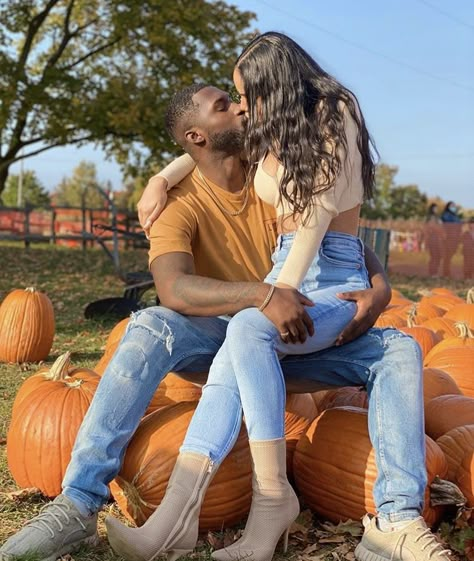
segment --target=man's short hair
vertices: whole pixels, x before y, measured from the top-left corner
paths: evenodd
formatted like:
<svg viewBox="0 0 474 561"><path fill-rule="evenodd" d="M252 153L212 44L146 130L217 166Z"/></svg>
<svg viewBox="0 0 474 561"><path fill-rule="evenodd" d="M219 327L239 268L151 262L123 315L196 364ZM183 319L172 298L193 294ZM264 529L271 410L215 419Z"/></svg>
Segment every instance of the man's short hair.
<svg viewBox="0 0 474 561"><path fill-rule="evenodd" d="M166 113L165 120L165 124L167 131L170 135L178 144L182 145L184 141L182 135L185 129L195 124L193 119L198 111L198 107L194 104L192 99L195 94L204 88L209 87L208 84L200 83L190 85L174 94L169 103Z"/></svg>

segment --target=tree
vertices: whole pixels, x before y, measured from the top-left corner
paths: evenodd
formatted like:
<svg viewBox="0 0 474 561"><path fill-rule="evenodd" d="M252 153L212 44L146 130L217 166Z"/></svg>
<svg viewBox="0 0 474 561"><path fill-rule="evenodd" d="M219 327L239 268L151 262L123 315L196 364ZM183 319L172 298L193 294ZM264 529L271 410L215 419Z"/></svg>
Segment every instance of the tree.
<svg viewBox="0 0 474 561"><path fill-rule="evenodd" d="M395 185L394 178L398 171L398 167L385 164L380 164L376 167L375 176L374 198L363 205L361 214L364 218L373 219L385 219L389 217L390 205L391 205L390 194Z"/></svg>
<svg viewBox="0 0 474 561"><path fill-rule="evenodd" d="M84 206L90 208L103 208L106 204L106 198L101 194L99 189L106 191L107 189L105 185L101 185L97 179L95 163L81 161L79 165L73 170L73 174L71 178L63 178L54 193L54 202L59 206L72 206L79 207Z"/></svg>
<svg viewBox="0 0 474 561"><path fill-rule="evenodd" d="M419 191L418 186L414 185L396 185L395 181L395 177L398 172L398 167L385 164L380 164L376 167L375 178L375 189L374 198L363 205L361 214L364 218L373 219L377 219L400 218L405 219L425 217L428 205L428 200L427 196Z"/></svg>
<svg viewBox="0 0 474 561"><path fill-rule="evenodd" d="M38 179L34 171L27 170L23 173L22 182L22 188L21 201L18 200L18 192L20 180L20 175L10 175L7 181L5 190L2 196L3 203L7 206L16 207L20 202L20 206L28 205L36 207L50 206L50 196Z"/></svg>
<svg viewBox="0 0 474 561"><path fill-rule="evenodd" d="M404 219L423 218L426 216L428 205L428 198L424 193L420 193L417 185L407 185L405 186L398 186L393 188L390 193L390 205L389 214L391 218L398 219Z"/></svg>
<svg viewBox="0 0 474 561"><path fill-rule="evenodd" d="M164 131L163 120L166 105L173 92L185 85L199 80L226 88L231 85L231 72L236 56L249 37L249 24L255 16L219 0L0 0L0 170L0 195L4 189L11 164L60 145L93 142L103 147L109 156L114 156L123 167L134 175L140 167L161 165L165 157L177 150Z"/></svg>

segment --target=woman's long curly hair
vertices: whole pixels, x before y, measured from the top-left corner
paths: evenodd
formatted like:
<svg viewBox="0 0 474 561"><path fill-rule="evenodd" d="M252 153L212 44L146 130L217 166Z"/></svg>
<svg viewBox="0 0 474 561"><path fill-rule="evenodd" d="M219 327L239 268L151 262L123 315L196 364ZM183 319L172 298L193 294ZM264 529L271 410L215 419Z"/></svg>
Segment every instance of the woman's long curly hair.
<svg viewBox="0 0 474 561"><path fill-rule="evenodd" d="M371 149L377 154L354 95L320 67L304 49L283 33L269 32L258 36L249 43L236 61L236 68L240 71L249 108L246 141L246 148L250 163L256 163L270 150L284 166L284 172L280 186L280 196L285 198L291 205L295 214L308 215L311 211L314 196L332 188L343 166L347 149L342 100L358 127L357 143L362 159L361 173L365 198L371 198L373 194L375 164ZM294 183L293 191L288 192L287 186L292 179ZM321 179L315 183L315 176Z"/></svg>

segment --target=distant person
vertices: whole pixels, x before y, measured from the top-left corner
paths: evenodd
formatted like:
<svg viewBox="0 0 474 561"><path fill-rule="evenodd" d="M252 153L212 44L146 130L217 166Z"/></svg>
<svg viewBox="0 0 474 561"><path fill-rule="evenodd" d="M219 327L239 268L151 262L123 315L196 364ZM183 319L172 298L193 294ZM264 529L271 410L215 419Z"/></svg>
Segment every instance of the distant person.
<svg viewBox="0 0 474 561"><path fill-rule="evenodd" d="M463 256L464 268L464 279L470 279L474 278L474 217L471 217L463 234L461 240Z"/></svg>
<svg viewBox="0 0 474 561"><path fill-rule="evenodd" d="M424 229L424 245L429 254L428 271L429 275L433 277L439 276L439 271L441 259L444 234L441 218L438 213L438 206L435 202L429 206L426 218L426 223Z"/></svg>
<svg viewBox="0 0 474 561"><path fill-rule="evenodd" d="M442 273L444 277L451 277L451 261L456 252L460 242L462 227L462 220L458 213L458 207L453 201L449 201L446 205L441 215L441 220L443 224L444 234L442 262Z"/></svg>

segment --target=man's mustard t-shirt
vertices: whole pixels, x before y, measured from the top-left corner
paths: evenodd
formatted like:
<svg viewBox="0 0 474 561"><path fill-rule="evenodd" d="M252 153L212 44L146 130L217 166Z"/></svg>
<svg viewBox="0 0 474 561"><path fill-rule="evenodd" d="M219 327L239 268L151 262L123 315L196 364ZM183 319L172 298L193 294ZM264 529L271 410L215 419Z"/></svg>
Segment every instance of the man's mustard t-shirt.
<svg viewBox="0 0 474 561"><path fill-rule="evenodd" d="M171 252L186 252L194 257L195 271L198 275L226 281L262 281L272 267L271 255L276 243L276 226L275 209L257 197L253 185L249 186L248 202L242 213L236 216L232 216L224 212L208 192L207 188L194 171L168 192L168 201L166 207L151 228L150 237L149 264L157 257ZM231 212L239 211L245 199L245 190L235 193L229 193L208 180L209 186L222 207Z"/></svg>

